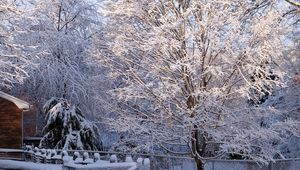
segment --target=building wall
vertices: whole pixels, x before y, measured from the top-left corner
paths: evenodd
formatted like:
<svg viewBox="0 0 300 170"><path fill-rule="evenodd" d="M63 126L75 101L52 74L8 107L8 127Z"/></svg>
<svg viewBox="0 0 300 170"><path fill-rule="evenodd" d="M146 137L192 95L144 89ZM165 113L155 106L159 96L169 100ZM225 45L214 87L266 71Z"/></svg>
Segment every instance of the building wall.
<svg viewBox="0 0 300 170"><path fill-rule="evenodd" d="M22 110L21 110L13 103L2 98L0 98L0 148L21 148L22 146Z"/></svg>
<svg viewBox="0 0 300 170"><path fill-rule="evenodd" d="M38 112L35 104L32 104L30 110L28 111L23 112L23 134L24 138L29 137L35 137L37 134L37 112Z"/></svg>

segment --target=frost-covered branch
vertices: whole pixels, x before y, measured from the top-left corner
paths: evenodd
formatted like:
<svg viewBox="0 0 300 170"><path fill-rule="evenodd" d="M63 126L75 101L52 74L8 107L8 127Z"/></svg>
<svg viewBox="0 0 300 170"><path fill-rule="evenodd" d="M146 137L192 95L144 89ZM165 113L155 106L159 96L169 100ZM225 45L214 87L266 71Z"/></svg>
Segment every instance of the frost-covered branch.
<svg viewBox="0 0 300 170"><path fill-rule="evenodd" d="M289 0L286 0L286 2L290 3L292 5L300 8L300 3L298 2L293 1Z"/></svg>

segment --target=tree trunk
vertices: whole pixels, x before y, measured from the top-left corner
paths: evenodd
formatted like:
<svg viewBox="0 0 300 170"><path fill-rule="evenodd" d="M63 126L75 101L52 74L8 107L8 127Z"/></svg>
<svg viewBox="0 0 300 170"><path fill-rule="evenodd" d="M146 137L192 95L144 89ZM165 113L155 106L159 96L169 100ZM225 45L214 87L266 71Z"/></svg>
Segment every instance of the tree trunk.
<svg viewBox="0 0 300 170"><path fill-rule="evenodd" d="M194 125L194 128L196 129L193 130L191 135L192 135L191 141L192 145L192 154L195 160L197 168L197 170L204 170L204 165L203 161L196 155L201 155L199 143L199 138L198 134L197 125Z"/></svg>
<svg viewBox="0 0 300 170"><path fill-rule="evenodd" d="M197 158L195 158L195 159L197 170L204 170L204 163L202 162L203 161Z"/></svg>

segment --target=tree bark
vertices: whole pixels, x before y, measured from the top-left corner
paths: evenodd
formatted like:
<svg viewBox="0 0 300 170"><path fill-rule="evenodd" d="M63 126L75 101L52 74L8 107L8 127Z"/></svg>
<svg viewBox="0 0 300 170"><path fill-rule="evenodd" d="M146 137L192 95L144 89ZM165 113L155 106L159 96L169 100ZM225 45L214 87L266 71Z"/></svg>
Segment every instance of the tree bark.
<svg viewBox="0 0 300 170"><path fill-rule="evenodd" d="M204 170L204 162L203 164L202 160L195 158L197 170Z"/></svg>
<svg viewBox="0 0 300 170"><path fill-rule="evenodd" d="M192 132L191 136L192 136L191 140L192 146L192 154L194 159L195 159L197 170L204 170L204 164L202 160L197 156L200 155L201 155L199 143L198 141L199 139L197 127L197 125L194 125L194 130Z"/></svg>

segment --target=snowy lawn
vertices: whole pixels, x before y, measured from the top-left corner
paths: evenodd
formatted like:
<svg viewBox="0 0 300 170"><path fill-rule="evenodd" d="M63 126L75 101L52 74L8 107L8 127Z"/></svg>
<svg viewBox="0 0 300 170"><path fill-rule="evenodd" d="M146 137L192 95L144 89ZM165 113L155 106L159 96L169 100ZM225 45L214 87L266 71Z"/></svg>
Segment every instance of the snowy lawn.
<svg viewBox="0 0 300 170"><path fill-rule="evenodd" d="M51 164L47 164L28 162L19 161L7 160L0 160L0 170L1 168L8 169L17 169L36 170L62 170L62 165ZM120 169L118 168L127 169L136 169L137 165L135 162L112 163L110 163L107 161L98 161L98 162L90 164L85 165L79 164L77 164L73 162L68 163L67 167L70 167L78 169L93 168L113 168Z"/></svg>
<svg viewBox="0 0 300 170"><path fill-rule="evenodd" d="M0 160L0 168L9 169L18 169L35 170L62 170L62 165L50 164L45 164L29 162L18 161L8 160Z"/></svg>

